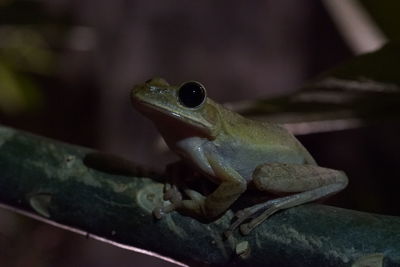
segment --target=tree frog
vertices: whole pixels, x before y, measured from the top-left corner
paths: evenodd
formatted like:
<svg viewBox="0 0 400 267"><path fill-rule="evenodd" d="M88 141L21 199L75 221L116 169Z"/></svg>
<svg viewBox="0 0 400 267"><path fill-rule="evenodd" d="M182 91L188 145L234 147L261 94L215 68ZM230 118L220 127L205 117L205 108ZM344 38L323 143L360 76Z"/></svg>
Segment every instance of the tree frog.
<svg viewBox="0 0 400 267"><path fill-rule="evenodd" d="M273 123L250 120L234 112L215 102L207 96L205 88L200 82L189 81L177 86L171 86L164 79L155 78L133 88L131 96L133 106L154 122L170 149L180 156L182 164L197 171L201 177L207 178L217 185L216 190L206 196L197 191L186 188L177 188L175 184L165 186L164 199L170 200L170 205L157 207L154 211L155 217L160 217L164 214L173 210L181 211L205 218L216 218L225 212L246 190L250 185L261 191L274 194L278 197L246 208L235 213L236 219L230 227L228 233L239 227L243 234L247 234L274 213L280 210L289 208L334 194L347 186L348 180L344 172L318 166L314 159L298 140L284 128ZM183 189L184 197L179 189Z"/></svg>

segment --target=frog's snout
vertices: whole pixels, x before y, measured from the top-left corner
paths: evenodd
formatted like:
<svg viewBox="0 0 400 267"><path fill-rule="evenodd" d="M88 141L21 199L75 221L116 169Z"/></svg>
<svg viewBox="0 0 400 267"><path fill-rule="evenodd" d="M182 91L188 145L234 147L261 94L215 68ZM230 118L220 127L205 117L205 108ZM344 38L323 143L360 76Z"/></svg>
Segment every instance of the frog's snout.
<svg viewBox="0 0 400 267"><path fill-rule="evenodd" d="M136 99L138 94L142 88L142 86L140 85L136 85L136 87L135 85L131 91L131 100L134 101Z"/></svg>
<svg viewBox="0 0 400 267"><path fill-rule="evenodd" d="M142 95L144 91L145 93L146 87L145 89L146 85L135 85L131 91L131 93L130 97L132 105L137 108L139 104L141 101Z"/></svg>

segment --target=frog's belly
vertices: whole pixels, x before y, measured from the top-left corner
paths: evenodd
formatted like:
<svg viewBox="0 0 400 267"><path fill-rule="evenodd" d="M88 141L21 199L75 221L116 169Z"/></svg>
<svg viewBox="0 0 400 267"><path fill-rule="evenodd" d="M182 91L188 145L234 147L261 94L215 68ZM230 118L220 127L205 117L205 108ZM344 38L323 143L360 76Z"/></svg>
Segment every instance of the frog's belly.
<svg viewBox="0 0 400 267"><path fill-rule="evenodd" d="M222 157L226 164L230 166L234 169L243 177L249 182L252 178L253 172L257 166L267 163L275 163L279 162L284 163L300 164L304 164L305 160L303 156L299 153L286 148L280 147L272 148L267 151L258 150L250 149L235 149L235 147L232 147L221 149L217 147L217 150L220 156Z"/></svg>

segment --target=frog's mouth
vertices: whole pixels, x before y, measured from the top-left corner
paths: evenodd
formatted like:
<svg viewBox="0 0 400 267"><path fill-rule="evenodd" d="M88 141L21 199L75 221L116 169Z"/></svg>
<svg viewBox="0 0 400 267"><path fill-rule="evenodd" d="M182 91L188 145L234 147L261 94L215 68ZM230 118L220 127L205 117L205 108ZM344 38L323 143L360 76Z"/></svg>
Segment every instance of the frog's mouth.
<svg viewBox="0 0 400 267"><path fill-rule="evenodd" d="M171 124L170 126L164 124L168 123L167 119L172 119L180 123L175 127L180 127L175 131L183 131L187 130L188 126L194 130L209 138L213 138L213 125L205 120L198 120L180 114L176 112L165 106L160 106L149 103L136 98L133 98L132 102L136 109L140 112L147 116L157 124L159 123L165 125L165 127L174 127L176 126Z"/></svg>

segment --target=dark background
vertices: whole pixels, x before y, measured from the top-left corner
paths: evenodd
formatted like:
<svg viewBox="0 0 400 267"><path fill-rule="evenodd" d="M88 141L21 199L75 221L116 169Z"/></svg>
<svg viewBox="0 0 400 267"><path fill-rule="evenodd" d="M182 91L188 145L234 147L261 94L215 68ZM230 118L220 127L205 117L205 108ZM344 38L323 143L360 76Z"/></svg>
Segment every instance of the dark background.
<svg viewBox="0 0 400 267"><path fill-rule="evenodd" d="M0 83L3 77L14 78L14 83L0 85L0 123L56 139L121 155L138 163L162 170L166 163L176 158L165 149L152 123L131 108L129 94L132 86L155 76L165 77L173 85L188 80L198 80L204 84L210 97L221 103L272 97L294 91L311 78L353 56L350 50L335 28L330 16L319 1L200 1L91 0L11 1L0 2ZM347 208L395 215L399 215L399 208L395 205L397 181L393 179L384 183L379 179L396 174L399 129L391 124L366 128L302 136L298 137L322 166L345 170L351 182L347 190L332 199L330 203ZM0 212L0 264L4 266L148 266L168 265L159 260L103 244L5 211ZM7 71L1 72L2 64Z"/></svg>

